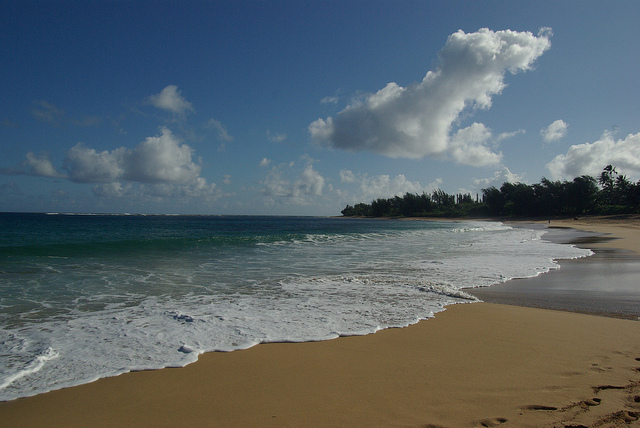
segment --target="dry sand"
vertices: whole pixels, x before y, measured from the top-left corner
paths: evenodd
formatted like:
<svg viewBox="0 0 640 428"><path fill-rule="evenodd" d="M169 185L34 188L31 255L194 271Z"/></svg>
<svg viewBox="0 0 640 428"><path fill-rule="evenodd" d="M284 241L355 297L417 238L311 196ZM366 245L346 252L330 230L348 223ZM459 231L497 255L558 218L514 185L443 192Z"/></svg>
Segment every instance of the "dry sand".
<svg viewBox="0 0 640 428"><path fill-rule="evenodd" d="M0 404L0 426L252 426L342 426L351 427L378 426L451 427L482 426L585 427L640 426L640 322L613 318L488 303L454 305L434 318L403 329L385 330L369 336L341 338L326 342L294 344L265 344L243 351L203 354L198 362L184 368L131 373L72 388ZM623 237L610 244L631 249L640 249L640 230L633 221L623 224L587 225ZM571 226L588 227L571 221Z"/></svg>

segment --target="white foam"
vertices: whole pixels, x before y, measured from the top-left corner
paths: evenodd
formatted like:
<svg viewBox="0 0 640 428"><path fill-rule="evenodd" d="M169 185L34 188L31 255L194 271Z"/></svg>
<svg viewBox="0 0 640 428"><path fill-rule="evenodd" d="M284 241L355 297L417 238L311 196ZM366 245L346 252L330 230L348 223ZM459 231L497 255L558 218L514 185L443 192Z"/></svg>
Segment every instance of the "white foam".
<svg viewBox="0 0 640 428"><path fill-rule="evenodd" d="M53 348L49 347L42 355L38 355L34 360L29 363L22 369L4 378L0 384L0 391L6 388L16 381L22 378L40 371L48 361L58 357L59 355Z"/></svg>

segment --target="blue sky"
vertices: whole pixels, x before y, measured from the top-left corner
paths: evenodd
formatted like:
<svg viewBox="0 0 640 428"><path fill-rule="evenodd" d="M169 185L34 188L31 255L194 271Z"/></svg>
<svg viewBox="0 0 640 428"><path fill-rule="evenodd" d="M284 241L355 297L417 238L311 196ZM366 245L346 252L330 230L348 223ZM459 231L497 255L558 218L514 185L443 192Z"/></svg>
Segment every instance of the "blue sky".
<svg viewBox="0 0 640 428"><path fill-rule="evenodd" d="M542 177L565 180L583 174L595 175L610 162L635 182L640 176L640 1L468 1L5 1L0 1L0 82L0 211L225 214L336 215L346 205L399 194L430 192L437 187L449 193L475 193L504 181L539 182Z"/></svg>

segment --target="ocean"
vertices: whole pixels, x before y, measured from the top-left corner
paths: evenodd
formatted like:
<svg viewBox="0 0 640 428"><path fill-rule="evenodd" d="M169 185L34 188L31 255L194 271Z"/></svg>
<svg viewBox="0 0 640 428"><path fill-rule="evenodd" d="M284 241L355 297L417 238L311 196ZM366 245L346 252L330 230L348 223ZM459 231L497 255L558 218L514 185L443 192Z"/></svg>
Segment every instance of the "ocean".
<svg viewBox="0 0 640 428"><path fill-rule="evenodd" d="M558 267L554 260L590 256L591 251L543 240L544 228L513 227L497 222L467 221L421 221L310 217L112 215L31 214L5 213L0 214L0 400L4 401L89 382L135 370L183 366L196 361L201 352L241 350L263 342L295 342L329 340L340 336L369 334L385 328L406 326L431 317L451 304L477 302L464 288L485 287L514 278L531 277Z"/></svg>

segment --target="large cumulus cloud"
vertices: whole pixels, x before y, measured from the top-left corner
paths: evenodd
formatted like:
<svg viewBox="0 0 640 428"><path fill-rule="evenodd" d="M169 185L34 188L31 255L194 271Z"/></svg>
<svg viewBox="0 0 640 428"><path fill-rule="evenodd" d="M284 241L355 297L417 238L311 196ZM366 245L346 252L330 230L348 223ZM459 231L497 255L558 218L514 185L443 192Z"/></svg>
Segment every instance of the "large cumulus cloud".
<svg viewBox="0 0 640 428"><path fill-rule="evenodd" d="M500 93L505 87L504 78L507 72L514 73L529 70L535 60L550 47L550 30L544 29L536 36L529 32L519 32L508 30L495 32L488 29L482 29L473 33L466 33L460 30L449 37L444 47L439 53L439 64L435 71L429 71L421 82L404 87L392 82L377 92L352 103L334 117L320 118L309 125L309 131L313 140L318 144L353 151L367 150L391 157L420 158L427 156L449 156L460 163L475 165L486 165L498 163L502 155L491 150L492 134L482 133L481 124L474 124L472 129L451 135L452 128L465 109L488 109L491 105L493 96ZM467 148L474 152L470 155Z"/></svg>

